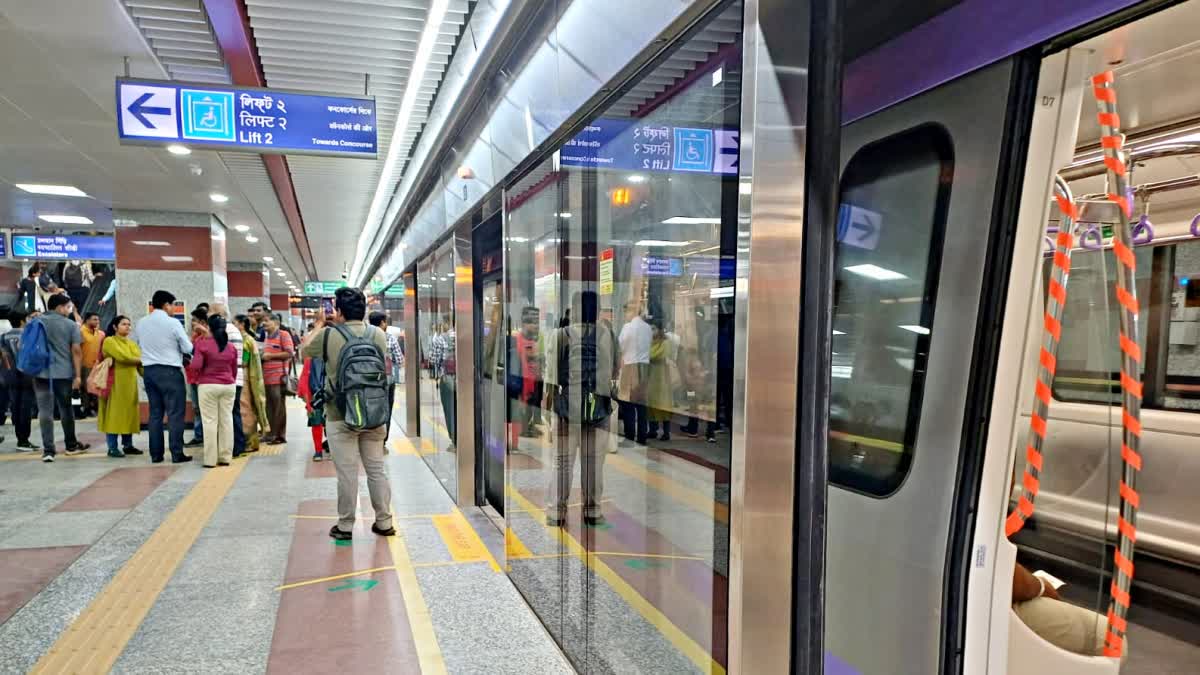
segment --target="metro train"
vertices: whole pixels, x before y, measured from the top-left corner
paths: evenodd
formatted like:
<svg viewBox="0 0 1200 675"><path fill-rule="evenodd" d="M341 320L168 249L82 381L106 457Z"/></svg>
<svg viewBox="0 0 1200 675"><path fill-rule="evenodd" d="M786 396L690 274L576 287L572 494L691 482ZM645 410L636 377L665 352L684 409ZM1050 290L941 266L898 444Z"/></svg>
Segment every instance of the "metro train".
<svg viewBox="0 0 1200 675"><path fill-rule="evenodd" d="M1008 8L1007 3L966 0L846 64L842 142L839 227L834 257L825 646L827 671L872 673L987 672L1196 672L1200 659L1200 459L1190 456L1200 431L1200 354L1196 332L1200 301L1187 276L1200 274L1200 238L1193 140L1200 138L1200 102L1160 89L1166 83L1192 88L1200 49L1180 28L1200 18L1200 3L1070 2ZM1103 616L1108 609L1122 474L1122 411L1112 227L1136 227L1138 321L1144 367L1137 557L1126 662L1056 648L1038 637L1010 611L1014 560L1068 582L1062 596ZM1002 523L1021 497L1051 260L1043 243L1060 218L1052 196L1055 176L1064 177L1081 206L1035 514L1010 543ZM1134 221L1126 224L1109 200L1090 76L1112 69L1130 158ZM1157 652L1164 634L1189 646L1172 658Z"/></svg>

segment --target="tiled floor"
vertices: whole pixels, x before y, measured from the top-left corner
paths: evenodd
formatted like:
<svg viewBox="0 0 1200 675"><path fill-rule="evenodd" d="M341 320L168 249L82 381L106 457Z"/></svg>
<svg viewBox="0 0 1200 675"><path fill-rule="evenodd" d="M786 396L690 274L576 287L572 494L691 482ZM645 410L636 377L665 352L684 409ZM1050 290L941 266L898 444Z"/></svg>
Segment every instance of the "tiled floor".
<svg viewBox="0 0 1200 675"><path fill-rule="evenodd" d="M114 653L108 663L97 657L79 671L134 673L392 672L403 673L570 673L574 671L506 575L487 560L457 560L431 516L442 514L469 530L468 519L486 537L500 537L487 520L458 518L451 500L418 454L392 453L388 458L399 541L389 542L368 532L371 515L365 480L360 482L365 510L351 545L337 546L325 533L333 522L336 482L331 472L312 471L309 438L300 410L292 410L289 449L277 455L251 455L227 492L212 492L216 507L196 535L163 531L162 524L189 496L216 488L201 480L212 471L193 464L152 472L147 457L63 459L50 465L13 453L11 427L0 432L10 438L0 445L0 673L39 672L39 661L78 647L78 629L92 613L103 610L112 615L98 641ZM128 571L153 543L179 548L182 557L159 593L140 598L137 577L130 581ZM101 600L122 583L131 585L130 600L105 609ZM80 438L102 446L92 422L81 422ZM147 604L141 618L130 608L143 601ZM144 433L135 443L146 448Z"/></svg>

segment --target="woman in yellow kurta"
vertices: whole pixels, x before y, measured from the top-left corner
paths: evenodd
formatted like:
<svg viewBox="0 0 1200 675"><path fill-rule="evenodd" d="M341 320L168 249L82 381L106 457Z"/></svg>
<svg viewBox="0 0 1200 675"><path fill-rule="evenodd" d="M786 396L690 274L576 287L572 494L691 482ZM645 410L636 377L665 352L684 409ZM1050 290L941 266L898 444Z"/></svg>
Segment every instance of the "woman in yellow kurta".
<svg viewBox="0 0 1200 675"><path fill-rule="evenodd" d="M142 370L140 347L129 336L133 326L129 318L117 315L113 320L101 347L102 356L112 359L112 385L107 396L100 400L98 422L98 429L107 435L108 455L112 457L123 457L127 454L144 454L133 446L132 435L140 431L140 421L137 379ZM118 434L122 443L122 448L117 447Z"/></svg>
<svg viewBox="0 0 1200 675"><path fill-rule="evenodd" d="M259 450L262 439L271 435L266 410L265 386L263 382L261 355L248 317L239 314L235 319L246 338L243 343L243 357L244 383L240 405L241 418L246 442L246 452L255 452Z"/></svg>

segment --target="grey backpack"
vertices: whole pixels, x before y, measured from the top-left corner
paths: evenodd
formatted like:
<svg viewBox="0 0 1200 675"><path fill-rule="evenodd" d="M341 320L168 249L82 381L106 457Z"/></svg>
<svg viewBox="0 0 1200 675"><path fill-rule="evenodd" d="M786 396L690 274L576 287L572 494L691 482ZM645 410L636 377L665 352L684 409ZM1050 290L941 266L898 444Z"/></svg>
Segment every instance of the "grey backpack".
<svg viewBox="0 0 1200 675"><path fill-rule="evenodd" d="M391 409L389 405L387 367L384 354L372 339L377 327L368 326L361 337L355 335L343 326L335 324L331 327L342 336L345 342L339 353L337 371L332 383L334 402L343 413L345 424L352 429L360 431L378 428L390 423ZM323 356L328 363L328 332L325 333L323 347Z"/></svg>

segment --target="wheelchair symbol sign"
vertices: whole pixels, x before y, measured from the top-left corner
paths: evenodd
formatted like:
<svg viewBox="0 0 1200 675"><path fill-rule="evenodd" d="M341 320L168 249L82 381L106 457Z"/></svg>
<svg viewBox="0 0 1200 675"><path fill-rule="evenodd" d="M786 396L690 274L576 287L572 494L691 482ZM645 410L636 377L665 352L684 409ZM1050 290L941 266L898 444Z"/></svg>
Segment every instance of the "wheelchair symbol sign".
<svg viewBox="0 0 1200 675"><path fill-rule="evenodd" d="M233 120L234 93L230 92L181 89L181 98L183 117L183 137L187 139L232 142L236 139Z"/></svg>
<svg viewBox="0 0 1200 675"><path fill-rule="evenodd" d="M674 128L674 170L684 171L708 172L712 170L713 160L713 134L712 129Z"/></svg>

